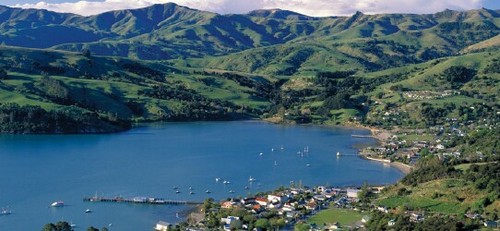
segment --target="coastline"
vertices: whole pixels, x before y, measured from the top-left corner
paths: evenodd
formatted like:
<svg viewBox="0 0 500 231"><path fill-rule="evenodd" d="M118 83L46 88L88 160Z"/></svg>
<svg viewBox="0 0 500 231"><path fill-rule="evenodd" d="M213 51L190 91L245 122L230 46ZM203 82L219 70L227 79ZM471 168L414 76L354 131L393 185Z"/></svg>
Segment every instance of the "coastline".
<svg viewBox="0 0 500 231"><path fill-rule="evenodd" d="M362 153L362 150L359 150L359 153L360 157L368 160L380 162L387 164L397 169L406 175L410 173L413 169L413 167L409 165L399 162L393 162L387 159L382 159L378 158L370 157ZM389 131L383 129L367 126L358 125L357 127L365 128L366 129L370 130L371 134L372 137L377 140L380 146L381 145L385 144L389 139L392 135Z"/></svg>

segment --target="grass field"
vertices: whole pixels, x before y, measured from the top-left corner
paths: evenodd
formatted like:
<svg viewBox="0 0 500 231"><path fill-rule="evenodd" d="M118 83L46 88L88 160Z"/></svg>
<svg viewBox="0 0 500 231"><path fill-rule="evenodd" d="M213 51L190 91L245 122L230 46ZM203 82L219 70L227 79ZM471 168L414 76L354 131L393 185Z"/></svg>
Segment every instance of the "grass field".
<svg viewBox="0 0 500 231"><path fill-rule="evenodd" d="M351 225L361 220L362 217L368 214L348 209L331 208L327 210L322 211L310 218L308 222L312 224L314 223L321 227L325 224L331 224L336 222L340 223L340 225L344 226Z"/></svg>

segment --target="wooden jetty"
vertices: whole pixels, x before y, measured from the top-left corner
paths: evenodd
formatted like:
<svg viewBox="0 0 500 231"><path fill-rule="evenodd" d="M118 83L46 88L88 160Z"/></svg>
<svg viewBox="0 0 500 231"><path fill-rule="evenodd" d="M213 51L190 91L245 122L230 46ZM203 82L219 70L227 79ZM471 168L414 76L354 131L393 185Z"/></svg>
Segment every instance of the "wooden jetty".
<svg viewBox="0 0 500 231"><path fill-rule="evenodd" d="M356 138L376 138L374 136L370 135L353 135L355 134L351 135L351 137Z"/></svg>
<svg viewBox="0 0 500 231"><path fill-rule="evenodd" d="M99 197L93 196L95 197L85 197L82 201L89 202L105 202L126 203L146 204L157 205L197 205L204 204L201 202L188 201L172 200L167 200L159 198L137 197L132 198L114 197Z"/></svg>

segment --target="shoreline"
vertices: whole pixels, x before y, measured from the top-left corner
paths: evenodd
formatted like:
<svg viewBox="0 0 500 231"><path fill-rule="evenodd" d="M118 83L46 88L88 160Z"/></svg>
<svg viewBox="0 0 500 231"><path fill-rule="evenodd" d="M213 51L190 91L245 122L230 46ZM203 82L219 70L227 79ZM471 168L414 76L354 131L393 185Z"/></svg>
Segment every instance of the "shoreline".
<svg viewBox="0 0 500 231"><path fill-rule="evenodd" d="M383 159L371 157L367 156L362 153L362 150L359 150L359 156L362 158L373 161L380 162L387 164L397 169L403 173L405 175L409 174L413 169L413 167L407 164L406 164L399 162L393 162L387 159ZM392 135L389 131L382 129L374 127L368 126L359 125L356 127L358 127L370 130L371 134L371 138L372 137L377 140L380 146L381 145L385 144L387 141Z"/></svg>

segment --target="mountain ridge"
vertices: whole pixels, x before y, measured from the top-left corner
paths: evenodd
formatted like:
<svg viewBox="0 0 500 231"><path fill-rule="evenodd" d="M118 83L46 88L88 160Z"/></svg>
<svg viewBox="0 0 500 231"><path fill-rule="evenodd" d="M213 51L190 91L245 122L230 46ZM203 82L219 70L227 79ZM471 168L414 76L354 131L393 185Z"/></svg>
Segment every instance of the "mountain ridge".
<svg viewBox="0 0 500 231"><path fill-rule="evenodd" d="M78 51L88 49L98 55L119 56L143 59L168 59L213 56L220 56L255 48L286 44L291 42L311 39L337 43L342 42L349 47L350 40L369 39L407 40L401 43L406 43L410 40L427 40L419 43L435 40L444 44L442 55L449 55L477 42L488 39L499 33L499 10L480 9L461 12L448 10L432 14L392 14L368 15L358 12L352 16L330 17L312 17L290 11L277 9L252 11L246 14L233 14L223 15L189 8L172 3L166 3L142 8L112 11L90 16L82 16L71 14L62 14L45 10L25 9L0 7L0 19L6 19L0 26L0 42L6 45L35 48L51 48L59 50ZM478 38L460 45L456 50L456 37L447 36L447 33L467 33L468 27L478 27ZM418 33L427 30L443 30L446 37L431 35L420 38Z"/></svg>

